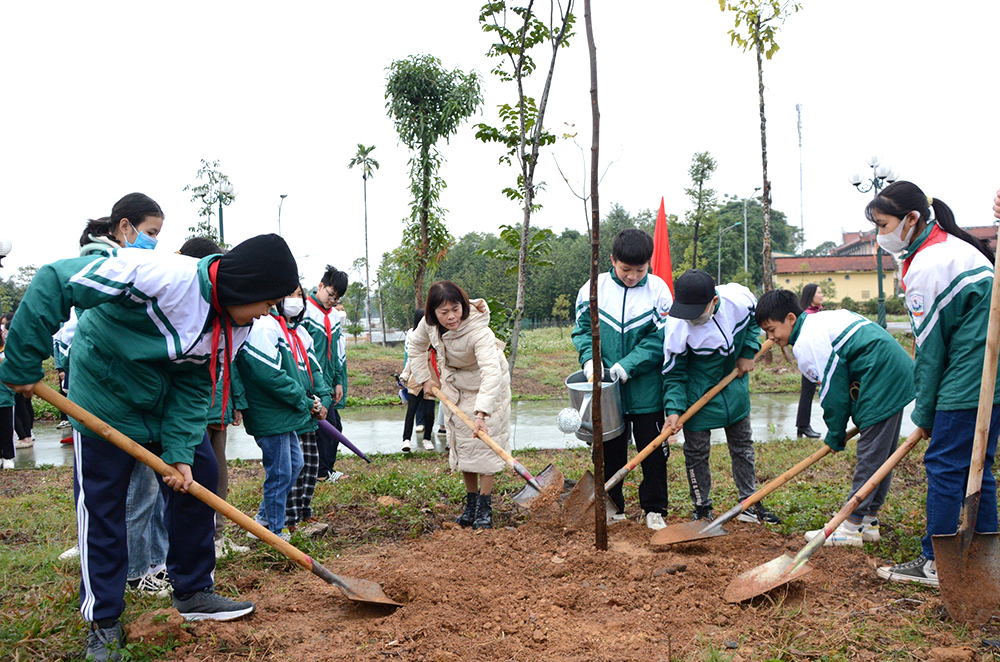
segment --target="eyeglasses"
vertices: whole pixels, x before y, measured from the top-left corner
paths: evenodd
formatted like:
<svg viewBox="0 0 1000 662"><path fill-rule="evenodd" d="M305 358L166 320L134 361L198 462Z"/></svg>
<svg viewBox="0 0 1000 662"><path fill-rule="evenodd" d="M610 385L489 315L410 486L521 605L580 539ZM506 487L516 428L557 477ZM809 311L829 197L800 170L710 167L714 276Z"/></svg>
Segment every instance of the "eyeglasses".
<svg viewBox="0 0 1000 662"><path fill-rule="evenodd" d="M324 290L329 298L331 307L339 304L341 300L341 297L337 296L335 291L332 287L328 286L324 286Z"/></svg>

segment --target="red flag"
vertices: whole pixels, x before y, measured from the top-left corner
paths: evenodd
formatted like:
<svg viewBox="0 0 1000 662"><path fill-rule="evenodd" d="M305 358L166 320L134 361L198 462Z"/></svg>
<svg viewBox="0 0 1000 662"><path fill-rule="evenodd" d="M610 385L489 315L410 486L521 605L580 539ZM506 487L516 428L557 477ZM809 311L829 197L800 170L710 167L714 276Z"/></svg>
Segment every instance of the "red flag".
<svg viewBox="0 0 1000 662"><path fill-rule="evenodd" d="M654 249L651 262L652 273L664 280L673 295L672 268L667 225L663 197L661 201L654 230Z"/></svg>

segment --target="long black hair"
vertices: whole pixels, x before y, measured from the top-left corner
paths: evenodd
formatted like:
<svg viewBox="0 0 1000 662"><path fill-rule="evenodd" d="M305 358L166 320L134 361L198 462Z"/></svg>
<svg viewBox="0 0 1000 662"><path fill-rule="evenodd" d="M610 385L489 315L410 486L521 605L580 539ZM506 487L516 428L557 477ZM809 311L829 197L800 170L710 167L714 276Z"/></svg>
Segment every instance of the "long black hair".
<svg viewBox="0 0 1000 662"><path fill-rule="evenodd" d="M919 187L909 181L897 181L886 187L866 206L865 213L867 219L873 223L875 222L874 214L877 212L902 218L911 211L917 211L921 221L927 224L930 220L930 208L933 207L935 221L946 232L970 244L986 256L990 263L994 263L995 257L987 241L978 239L957 225L952 210L942 201L934 198L929 205L929 199Z"/></svg>
<svg viewBox="0 0 1000 662"><path fill-rule="evenodd" d="M799 301L800 307L804 310L813 305L812 302L818 289L818 285L815 283L809 283L804 286Z"/></svg>
<svg viewBox="0 0 1000 662"><path fill-rule="evenodd" d="M138 227L147 217L164 218L164 214L160 206L148 196L138 192L128 194L117 201L114 205L110 216L88 221L80 240L80 245L83 246L93 241L92 237L108 237L117 243L115 232L122 219L128 219L134 227Z"/></svg>
<svg viewBox="0 0 1000 662"><path fill-rule="evenodd" d="M423 318L425 313L424 308L417 308L414 315L412 329L416 329L420 322Z"/></svg>

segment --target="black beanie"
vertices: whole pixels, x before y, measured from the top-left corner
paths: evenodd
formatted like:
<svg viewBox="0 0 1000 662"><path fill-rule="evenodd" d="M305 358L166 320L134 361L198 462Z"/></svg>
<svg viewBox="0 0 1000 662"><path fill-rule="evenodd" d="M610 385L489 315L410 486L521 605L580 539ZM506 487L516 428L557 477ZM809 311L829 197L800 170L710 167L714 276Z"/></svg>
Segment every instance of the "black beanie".
<svg viewBox="0 0 1000 662"><path fill-rule="evenodd" d="M292 293L299 284L299 280L296 262L284 239L274 233L252 237L241 243L220 258L216 284L219 304L223 306L255 303L275 299L280 299Z"/></svg>

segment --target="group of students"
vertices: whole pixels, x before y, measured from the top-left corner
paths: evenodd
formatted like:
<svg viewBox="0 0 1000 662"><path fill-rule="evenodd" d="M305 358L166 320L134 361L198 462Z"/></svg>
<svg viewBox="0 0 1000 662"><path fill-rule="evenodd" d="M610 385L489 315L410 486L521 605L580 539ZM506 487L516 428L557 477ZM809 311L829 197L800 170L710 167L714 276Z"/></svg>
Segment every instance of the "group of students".
<svg viewBox="0 0 1000 662"><path fill-rule="evenodd" d="M289 524L309 520L311 496L317 477L332 478L337 444L332 438L317 447L314 422L343 400L346 375L337 304L347 287L347 275L329 267L312 297L304 298L295 261L285 241L276 235L255 236L227 252L203 237L188 241L178 254L152 250L165 220L161 208L149 197L135 192L116 202L110 216L88 222L81 241L81 255L40 267L9 326L0 374L0 425L7 426L6 401L13 392L30 399L34 384L44 376L42 361L55 351L68 375L69 398L159 456L178 472L160 480L146 467L73 419L74 485L78 535L77 553L81 564L81 612L91 624L85 655L97 660L118 659L124 642L120 621L125 587L139 579L139 589L155 590L170 580L173 604L187 620L230 620L253 612L254 604L222 597L213 591L215 560L220 553L247 549L221 537L222 522L211 508L186 493L193 479L226 497L225 428L246 416L246 426L264 452L266 477L259 519L285 538ZM290 454L305 447L312 470L291 472Z"/></svg>
<svg viewBox="0 0 1000 662"><path fill-rule="evenodd" d="M636 229L623 230L613 239L611 271L598 277L598 293L602 356L606 378L619 380L626 427L622 434L604 442L606 471L610 475L625 465L630 437L640 451L667 426L677 433L679 416L735 368L738 376L683 425L685 464L694 519L713 520L709 450L711 430L724 429L738 498L743 501L756 490L747 373L753 369L762 331L781 347L791 344L802 376L817 388L827 430L824 442L834 451L844 450L849 420L861 430L850 496L862 487L897 447L905 407L916 399L912 420L930 442L924 459L927 475L927 531L920 556L910 561L877 569L879 576L889 580L938 585L931 535L955 533L969 469L991 297L994 257L989 245L959 228L948 205L925 195L916 185L901 180L886 187L866 206L866 216L877 228L877 243L901 262L903 290L916 344L912 358L884 328L847 310L820 311L822 300L812 292L802 300L789 290L772 290L757 300L747 288L737 284L717 285L709 274L692 268L678 278L672 294L663 280L647 272L654 245L648 234ZM878 513L890 490L890 473L827 540L826 545L859 545L880 540ZM639 500L650 529L664 528L667 502L666 467L668 444L642 462ZM1000 426L1000 388L992 410L977 532L997 532L996 485L991 472ZM589 282L579 290L573 339L587 377L593 375ZM759 502L739 516L745 522L779 522L778 518ZM625 519L621 485L608 492L619 511L611 519ZM1000 219L1000 193L993 208ZM809 541L822 531L806 532Z"/></svg>

